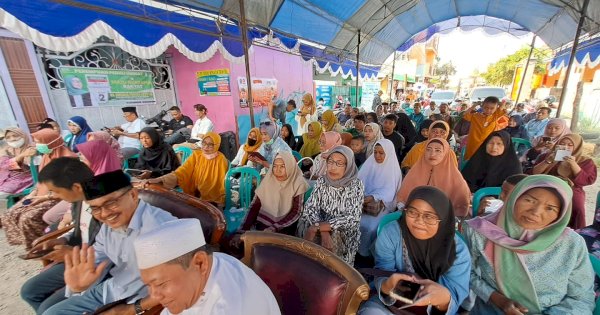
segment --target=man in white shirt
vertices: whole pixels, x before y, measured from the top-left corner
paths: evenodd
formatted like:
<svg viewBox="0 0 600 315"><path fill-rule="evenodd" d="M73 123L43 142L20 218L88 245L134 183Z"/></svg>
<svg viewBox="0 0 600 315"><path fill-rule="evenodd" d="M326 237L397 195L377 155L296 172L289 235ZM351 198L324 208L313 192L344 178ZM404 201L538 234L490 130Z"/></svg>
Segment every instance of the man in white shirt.
<svg viewBox="0 0 600 315"><path fill-rule="evenodd" d="M222 253L213 253L207 248L200 222L196 219L182 219L164 223L159 227L138 237L133 243L142 280L150 290L152 299L160 302L165 308L161 315L177 314L186 315L209 314L221 315L246 314L275 315L281 314L278 304L271 290L252 270L233 257Z"/></svg>
<svg viewBox="0 0 600 315"><path fill-rule="evenodd" d="M128 159L135 155L140 153L141 148L141 144L139 140L139 133L146 125L144 121L138 117L135 107L122 107L123 116L127 122L119 127L121 128L114 128L110 131L113 136L118 137L118 139L124 159Z"/></svg>
<svg viewBox="0 0 600 315"><path fill-rule="evenodd" d="M423 113L426 118L426 119L430 119L430 116L433 114L439 114L440 112L438 108L436 108L436 103L433 101L432 100L429 104L429 106L424 109L423 112Z"/></svg>

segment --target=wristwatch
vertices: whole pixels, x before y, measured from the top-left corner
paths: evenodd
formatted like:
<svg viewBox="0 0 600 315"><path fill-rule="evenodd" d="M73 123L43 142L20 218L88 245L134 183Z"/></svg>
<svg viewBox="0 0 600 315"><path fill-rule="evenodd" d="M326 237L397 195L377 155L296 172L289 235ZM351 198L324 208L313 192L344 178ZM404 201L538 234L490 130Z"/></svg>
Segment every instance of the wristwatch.
<svg viewBox="0 0 600 315"><path fill-rule="evenodd" d="M318 222L314 224L314 225L319 233L320 231L320 223Z"/></svg>
<svg viewBox="0 0 600 315"><path fill-rule="evenodd" d="M143 309L141 305L141 299L138 300L134 302L135 314L137 315L141 315L145 313L147 311Z"/></svg>

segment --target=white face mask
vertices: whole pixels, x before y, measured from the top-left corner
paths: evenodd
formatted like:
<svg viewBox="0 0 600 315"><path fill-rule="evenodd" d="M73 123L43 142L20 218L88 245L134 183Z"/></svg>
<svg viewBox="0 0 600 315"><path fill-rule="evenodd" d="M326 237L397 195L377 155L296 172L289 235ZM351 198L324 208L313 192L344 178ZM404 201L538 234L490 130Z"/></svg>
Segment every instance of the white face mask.
<svg viewBox="0 0 600 315"><path fill-rule="evenodd" d="M25 139L18 139L20 140L12 141L7 141L7 145L8 145L13 148L19 148L23 146L25 142Z"/></svg>

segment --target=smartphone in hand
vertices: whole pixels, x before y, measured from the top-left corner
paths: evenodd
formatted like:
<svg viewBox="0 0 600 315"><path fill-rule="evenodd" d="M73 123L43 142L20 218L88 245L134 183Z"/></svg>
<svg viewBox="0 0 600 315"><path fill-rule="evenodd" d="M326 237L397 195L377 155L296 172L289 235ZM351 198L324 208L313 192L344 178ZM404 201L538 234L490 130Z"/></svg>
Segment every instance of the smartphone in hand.
<svg viewBox="0 0 600 315"><path fill-rule="evenodd" d="M267 161L267 159L259 153L257 152L250 152L249 155L250 156L258 159L263 161Z"/></svg>
<svg viewBox="0 0 600 315"><path fill-rule="evenodd" d="M147 170L131 169L125 169L125 172L130 175L132 176L136 176L140 175Z"/></svg>
<svg viewBox="0 0 600 315"><path fill-rule="evenodd" d="M392 290L389 295L393 298L404 303L409 304L413 304L416 300L417 295L422 285L410 281L400 280Z"/></svg>

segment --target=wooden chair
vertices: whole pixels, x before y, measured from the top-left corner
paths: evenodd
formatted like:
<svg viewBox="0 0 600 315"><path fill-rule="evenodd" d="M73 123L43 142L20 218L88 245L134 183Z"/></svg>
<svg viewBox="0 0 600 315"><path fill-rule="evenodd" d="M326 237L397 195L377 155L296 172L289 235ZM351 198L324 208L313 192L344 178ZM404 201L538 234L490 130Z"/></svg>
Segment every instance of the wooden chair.
<svg viewBox="0 0 600 315"><path fill-rule="evenodd" d="M350 314L356 314L360 304L368 299L369 293L369 287L359 272L328 250L311 242L291 236L275 233L255 231L248 231L241 236L244 243L245 254L242 260L245 264L255 271L273 292L284 315L306 314L335 315Z"/></svg>

